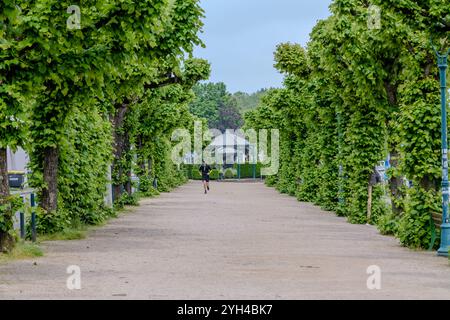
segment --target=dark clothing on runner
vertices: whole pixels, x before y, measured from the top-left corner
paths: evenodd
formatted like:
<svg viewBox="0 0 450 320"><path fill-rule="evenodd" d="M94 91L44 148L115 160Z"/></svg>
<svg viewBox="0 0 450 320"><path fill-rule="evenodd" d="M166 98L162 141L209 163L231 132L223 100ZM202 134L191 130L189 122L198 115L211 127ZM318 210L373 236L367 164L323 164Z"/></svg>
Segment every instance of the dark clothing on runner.
<svg viewBox="0 0 450 320"><path fill-rule="evenodd" d="M200 166L199 171L201 172L202 176L202 180L204 181L209 182L210 179L209 174L211 170L211 167L208 165L207 165L204 164Z"/></svg>

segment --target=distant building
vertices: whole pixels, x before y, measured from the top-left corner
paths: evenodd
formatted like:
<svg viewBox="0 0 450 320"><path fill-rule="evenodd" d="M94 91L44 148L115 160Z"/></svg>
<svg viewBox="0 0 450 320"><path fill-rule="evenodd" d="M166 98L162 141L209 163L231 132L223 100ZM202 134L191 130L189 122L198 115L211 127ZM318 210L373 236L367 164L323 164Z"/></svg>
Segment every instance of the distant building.
<svg viewBox="0 0 450 320"><path fill-rule="evenodd" d="M20 148L15 152L8 148L7 153L7 157L8 171L21 171L26 172L27 170L27 166L29 162L29 157L25 151L24 150Z"/></svg>

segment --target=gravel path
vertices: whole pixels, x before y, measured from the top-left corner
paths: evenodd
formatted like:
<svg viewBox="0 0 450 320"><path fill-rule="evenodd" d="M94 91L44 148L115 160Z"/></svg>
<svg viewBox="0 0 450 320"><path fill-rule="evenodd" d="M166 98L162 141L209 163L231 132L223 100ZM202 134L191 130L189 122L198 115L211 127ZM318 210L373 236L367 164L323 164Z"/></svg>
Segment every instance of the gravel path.
<svg viewBox="0 0 450 320"><path fill-rule="evenodd" d="M91 232L87 239L67 242L49 242L44 245L46 254L43 258L0 265L0 299L401 299L450 299L450 267L447 259L436 257L434 253L416 252L400 247L395 239L379 235L373 227L362 225L349 225L346 221L309 204L297 202L295 198L282 195L260 183L213 183L211 194L203 195L200 182L192 182L169 194L165 194L158 198L144 201L139 208L112 221L106 226ZM70 264L81 268L81 290L69 290L65 284L69 275L65 272ZM367 285L367 268L373 264L381 268L381 290L368 290Z"/></svg>

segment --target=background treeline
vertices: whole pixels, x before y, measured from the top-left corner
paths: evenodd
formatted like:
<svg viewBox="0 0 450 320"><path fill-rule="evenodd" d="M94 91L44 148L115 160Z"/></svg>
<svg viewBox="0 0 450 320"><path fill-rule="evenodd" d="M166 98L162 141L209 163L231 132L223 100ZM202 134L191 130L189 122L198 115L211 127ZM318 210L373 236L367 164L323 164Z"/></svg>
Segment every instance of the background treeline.
<svg viewBox="0 0 450 320"><path fill-rule="evenodd" d="M284 88L269 91L263 99L263 106L246 114L246 126L254 128L277 128L281 130L281 168L278 175L266 181L282 192L294 195L301 201L309 201L347 217L351 223L375 223L383 233L396 235L403 245L416 248L429 246L431 237L431 211L441 212L440 100L437 62L430 43L431 38L439 47L449 48L450 4L449 0L433 1L399 1L373 0L370 5L377 5L381 10L381 24L377 27L375 12L366 0L334 0L331 6L332 15L328 19L318 22L311 34L311 40L305 49L295 44L286 43L279 45L275 54L275 67L285 75ZM390 159L389 182L386 188L379 184L373 188L371 218L368 222L369 183L376 165L389 155ZM405 180L411 181L413 186L406 186Z"/></svg>
<svg viewBox="0 0 450 320"><path fill-rule="evenodd" d="M261 164L253 164L247 163L245 164L235 164L227 169L224 170L221 166L213 166L210 175L210 180L229 179L260 179L261 177ZM188 178L194 180L202 180L202 175L199 169L200 165L194 165L186 164L182 166L185 171Z"/></svg>

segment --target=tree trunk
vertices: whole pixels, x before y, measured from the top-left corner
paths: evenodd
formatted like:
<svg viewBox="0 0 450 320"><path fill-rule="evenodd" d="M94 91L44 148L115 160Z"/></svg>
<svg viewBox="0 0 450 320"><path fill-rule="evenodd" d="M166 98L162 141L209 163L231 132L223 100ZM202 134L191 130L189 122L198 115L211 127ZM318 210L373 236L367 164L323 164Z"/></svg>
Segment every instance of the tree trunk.
<svg viewBox="0 0 450 320"><path fill-rule="evenodd" d="M124 172L123 167L121 163L124 153L126 149L126 139L125 134L119 131L123 126L125 119L126 114L128 110L128 104L123 103L115 106L115 113L111 120L113 125L114 145L114 158L112 166L113 177L112 181L113 197L114 201L120 198L122 191L122 183L118 182L122 180Z"/></svg>
<svg viewBox="0 0 450 320"><path fill-rule="evenodd" d="M434 177L429 176L425 176L425 177L421 179L420 183L419 183L422 188L427 191L434 190L438 190L439 186L438 185L438 181L433 178Z"/></svg>
<svg viewBox="0 0 450 320"><path fill-rule="evenodd" d="M7 148L0 148L0 206L6 205L10 194L8 177L7 158ZM13 248L14 244L14 239L10 236L8 232L3 232L0 228L0 252L9 252ZM0 214L5 215L7 220L2 223L6 226L12 222L8 221L12 215L11 216L11 212L8 212L8 206L4 211L0 211Z"/></svg>
<svg viewBox="0 0 450 320"><path fill-rule="evenodd" d="M122 188L120 187L123 187L119 184L113 184L112 188L113 196L113 201L116 201L120 196L122 192Z"/></svg>
<svg viewBox="0 0 450 320"><path fill-rule="evenodd" d="M132 173L131 175L131 171L130 169L127 173L127 181L125 185L125 191L129 194L127 195L132 196L132 184L131 179Z"/></svg>
<svg viewBox="0 0 450 320"><path fill-rule="evenodd" d="M43 188L41 197L42 197L40 205L42 209L48 212L54 212L57 210L58 184L58 176L59 154L59 148L48 147L44 149L43 175L45 187Z"/></svg>
<svg viewBox="0 0 450 320"><path fill-rule="evenodd" d="M147 167L148 172L148 176L152 176L153 172L151 171L153 171L152 164L152 159L150 159L152 158L148 159L148 169Z"/></svg>
<svg viewBox="0 0 450 320"><path fill-rule="evenodd" d="M392 210L395 215L399 215L403 212L401 207L397 205L397 201L400 201L402 197L403 196L400 188L403 186L403 179L400 177L396 176L392 176L390 180L389 181L389 187L391 192L392 206ZM398 160L399 156L398 152L392 152L391 154L390 165L393 169L398 167Z"/></svg>
<svg viewBox="0 0 450 320"><path fill-rule="evenodd" d="M368 191L368 195L367 212L367 222L369 225L371 221L372 211L372 193L373 187L369 182Z"/></svg>
<svg viewBox="0 0 450 320"><path fill-rule="evenodd" d="M129 135L127 132L124 136L124 150L126 158L125 164L127 168L123 168L126 173L125 191L127 192L130 197L132 194L132 160L130 154L131 149L131 145Z"/></svg>
<svg viewBox="0 0 450 320"><path fill-rule="evenodd" d="M401 188L403 184L403 180L402 177L392 176L389 182L389 186L391 194L392 212L396 215L400 215L402 212L402 208L398 205L398 201L400 201L403 195L401 191ZM389 104L396 109L398 109L398 86L387 81L385 83L385 88ZM399 153L396 150L397 148L392 141L391 144L391 150L390 164L391 168L397 168L398 166ZM389 64L391 65L387 68L388 72L392 73L393 64ZM388 125L389 128L389 122Z"/></svg>
<svg viewBox="0 0 450 320"><path fill-rule="evenodd" d="M146 161L143 150L144 147L142 135L138 135L137 140L138 160L138 166L140 170L139 175L142 176L147 176L146 164Z"/></svg>

